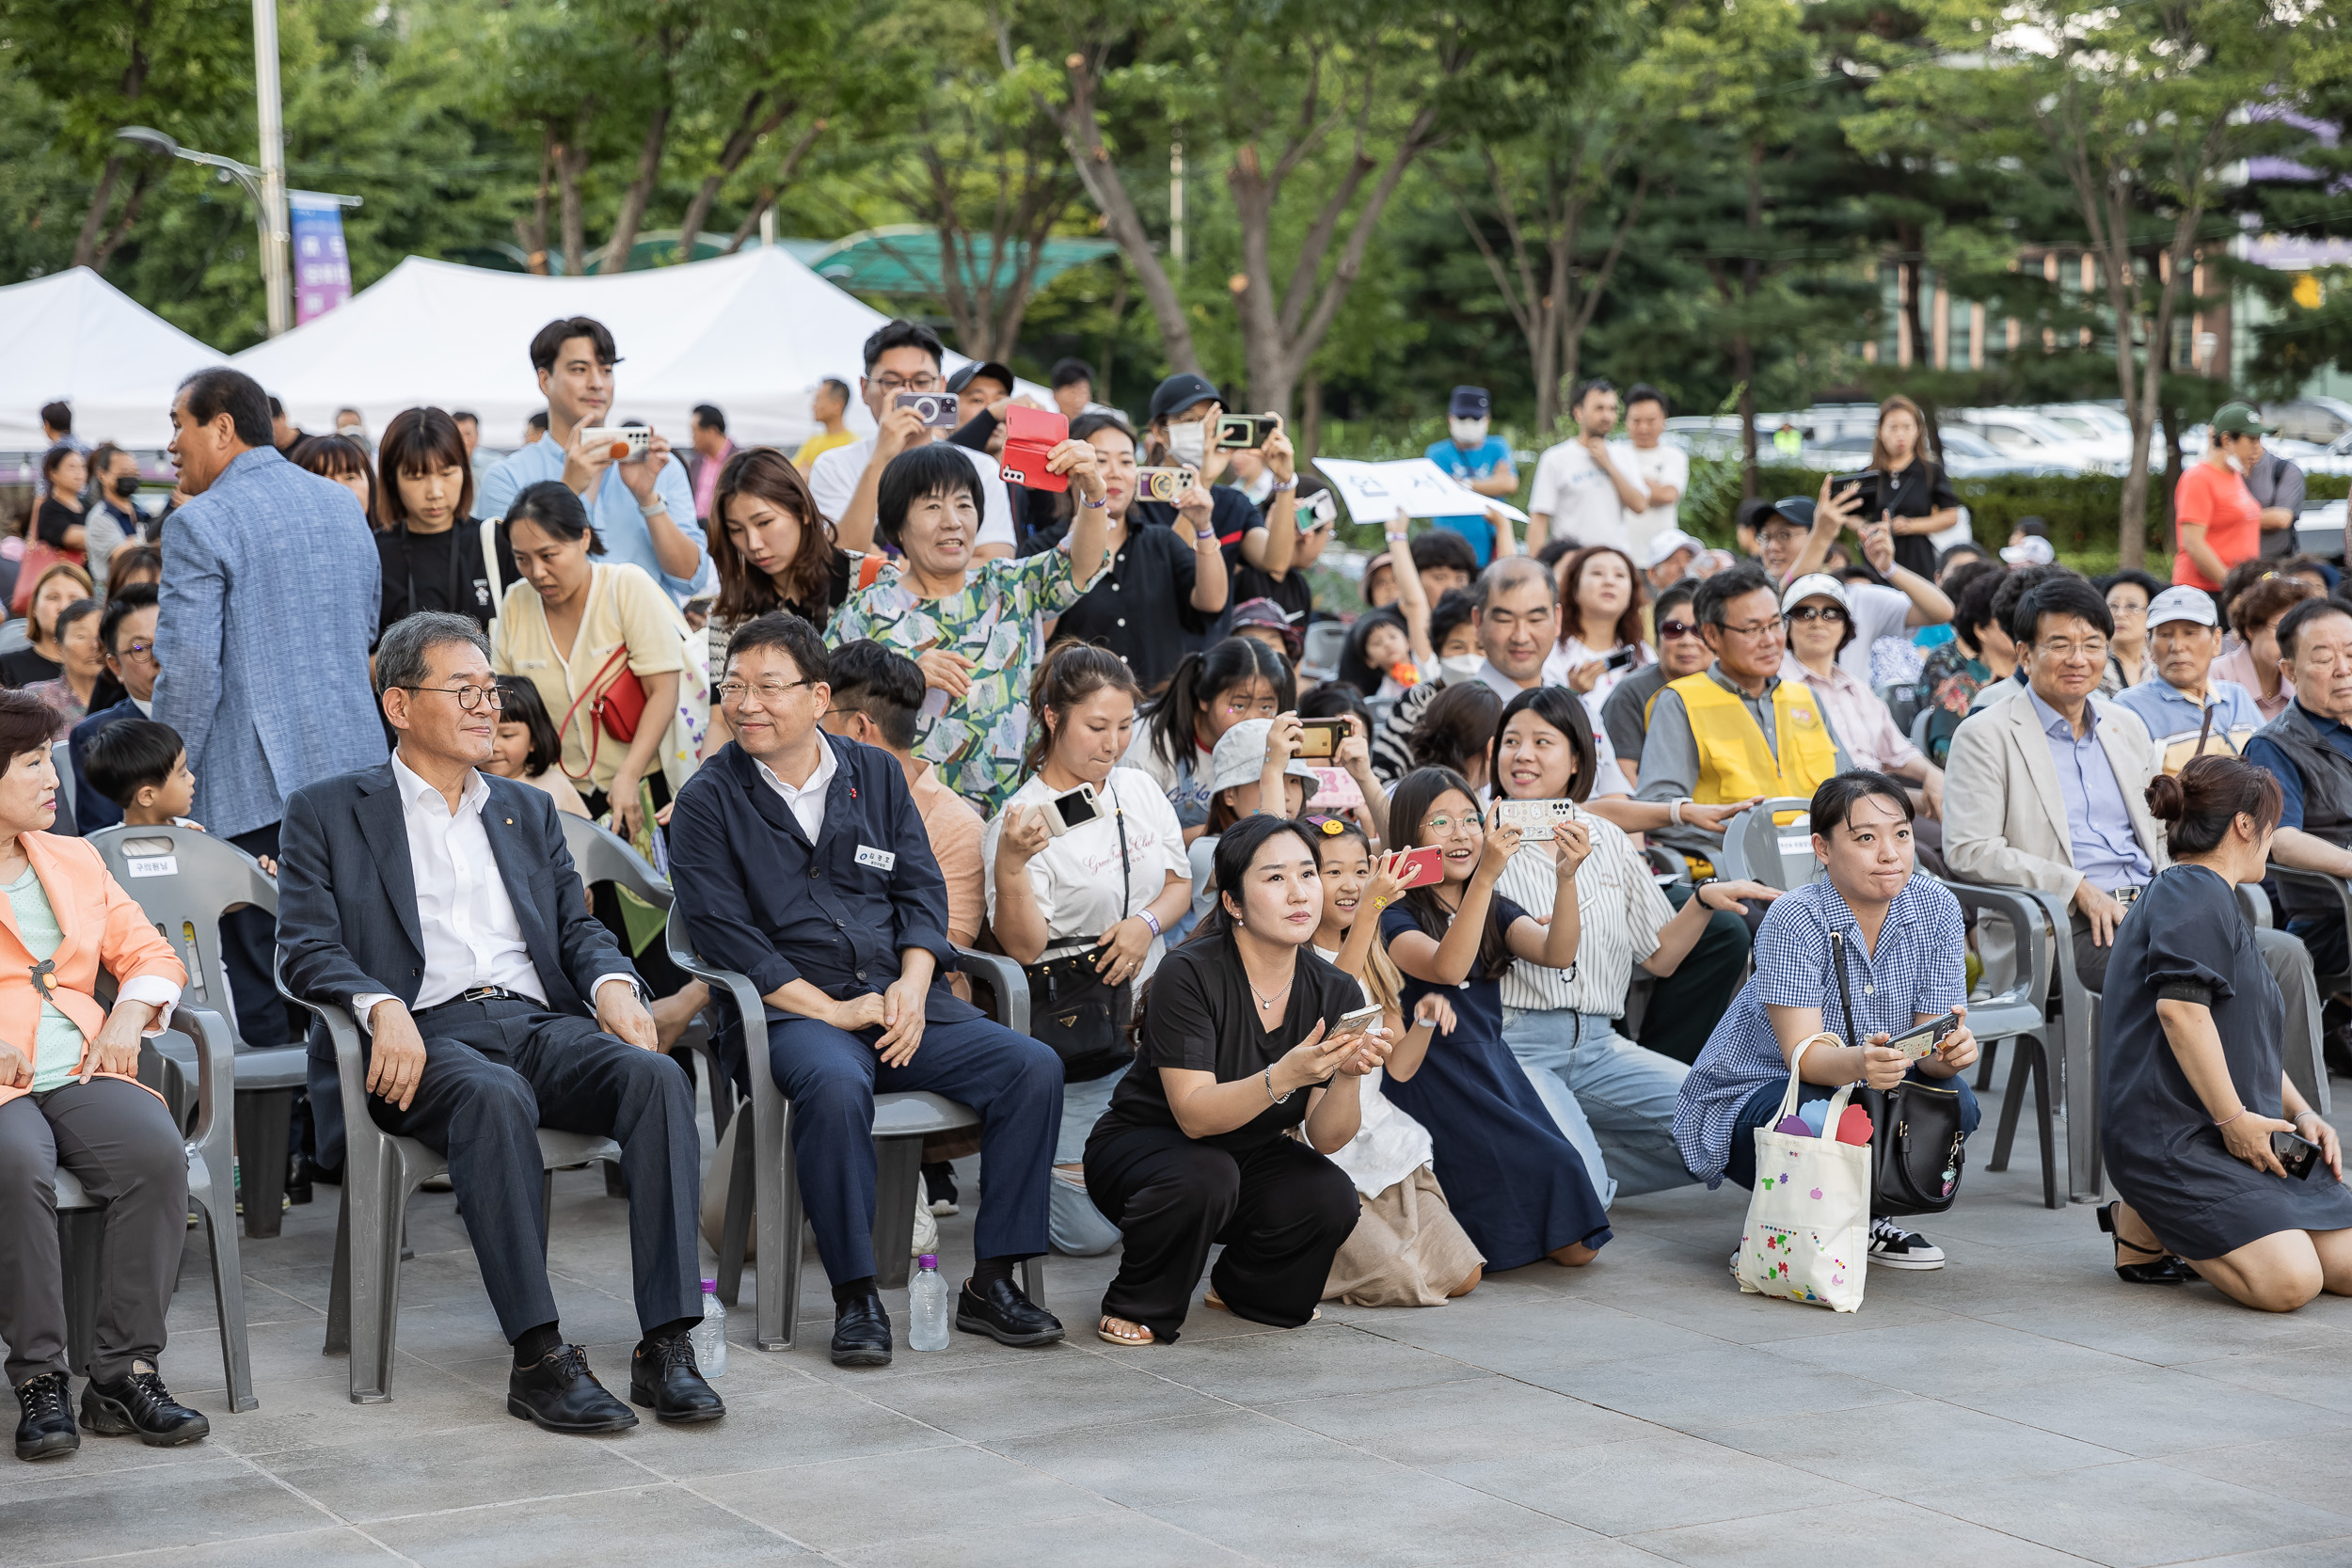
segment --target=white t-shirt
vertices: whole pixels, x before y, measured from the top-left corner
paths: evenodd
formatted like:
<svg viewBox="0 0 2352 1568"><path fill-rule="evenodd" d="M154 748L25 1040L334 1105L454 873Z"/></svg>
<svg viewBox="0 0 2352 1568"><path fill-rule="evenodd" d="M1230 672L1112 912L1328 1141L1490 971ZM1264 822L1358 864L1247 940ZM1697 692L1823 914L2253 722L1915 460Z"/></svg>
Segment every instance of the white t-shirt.
<svg viewBox="0 0 2352 1568"><path fill-rule="evenodd" d="M1064 939L1097 937L1120 920L1120 821L1107 812L1101 817L1053 839L1027 864L1032 895L1049 933L1047 954L1071 944ZM1166 796L1149 776L1132 768L1115 767L1098 794L1105 807L1115 805L1123 815L1128 864L1127 915L1136 915L1162 894L1169 872L1190 875L1182 831ZM1033 774L983 829L982 850L988 912L993 924L997 911L995 863L1005 817L1013 807L1041 807L1057 793ZM1154 938L1137 978L1149 977L1164 953L1164 942Z"/></svg>
<svg viewBox="0 0 2352 1568"><path fill-rule="evenodd" d="M1549 515L1551 536L1568 535L1583 546L1606 544L1626 549L1631 547L1622 500L1614 485L1581 445L1572 439L1545 451L1536 468L1528 510Z"/></svg>
<svg viewBox="0 0 2352 1568"><path fill-rule="evenodd" d="M1638 485L1658 482L1674 487L1679 497L1688 493L1690 467L1688 451L1661 439L1657 446L1644 451L1628 440L1609 443L1610 458L1622 474ZM1662 505L1652 504L1640 513L1626 509L1622 515L1638 562L1641 549L1659 533L1678 527L1678 501Z"/></svg>
<svg viewBox="0 0 2352 1568"><path fill-rule="evenodd" d="M1866 688L1870 688L1870 648L1875 640L1888 636L1904 637L1907 621L1914 607L1909 597L1897 589L1859 582L1846 585L1855 626L1855 634L1839 657L1837 663Z"/></svg>
<svg viewBox="0 0 2352 1568"><path fill-rule="evenodd" d="M859 483L876 450L879 436L868 436L854 443L830 450L818 455L808 475L808 484L820 515L836 522L854 497ZM983 502L980 526L974 547L999 544L1009 548L1015 544L1009 501L994 458L983 452L944 442L967 457L979 476Z"/></svg>

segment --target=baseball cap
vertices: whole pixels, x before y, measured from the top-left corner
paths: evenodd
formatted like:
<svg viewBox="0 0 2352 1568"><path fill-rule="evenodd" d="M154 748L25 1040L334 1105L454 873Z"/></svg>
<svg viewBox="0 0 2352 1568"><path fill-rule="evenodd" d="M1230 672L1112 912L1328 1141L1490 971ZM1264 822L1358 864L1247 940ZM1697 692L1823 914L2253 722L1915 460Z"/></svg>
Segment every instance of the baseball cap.
<svg viewBox="0 0 2352 1568"><path fill-rule="evenodd" d="M1814 525L1816 509L1814 498L1802 496L1788 496L1775 500L1766 512L1756 518L1754 526L1759 532L1776 518L1789 522L1809 531Z"/></svg>
<svg viewBox="0 0 2352 1568"><path fill-rule="evenodd" d="M2187 586L2175 586L2160 592L2150 605L2147 614L2147 625L2150 630L2168 623L2185 621L2207 627L2217 627L2220 623L2213 597L2204 591Z"/></svg>
<svg viewBox="0 0 2352 1568"><path fill-rule="evenodd" d="M1154 390L1150 401L1148 422L1154 423L1203 403L1219 401L1220 395L1216 388L1205 377L1195 372L1180 372L1165 378Z"/></svg>
<svg viewBox="0 0 2352 1568"><path fill-rule="evenodd" d="M976 361L959 370L949 376L946 384L947 390L961 394L973 379L979 376L986 376L997 380L1010 392L1016 388L1017 382L1013 372L998 361Z"/></svg>
<svg viewBox="0 0 2352 1568"><path fill-rule="evenodd" d="M1679 529L1669 529L1660 532L1649 541L1644 554L1643 565L1646 569L1659 566L1679 550L1688 549L1695 553L1708 549L1705 542Z"/></svg>
<svg viewBox="0 0 2352 1568"><path fill-rule="evenodd" d="M1221 790L1251 784L1261 778L1273 720L1254 719L1236 723L1218 739L1212 755L1212 776L1207 788L1213 797ZM1285 768L1285 775L1304 780L1307 798L1311 799L1320 782L1312 767L1294 757Z"/></svg>
<svg viewBox="0 0 2352 1568"><path fill-rule="evenodd" d="M1262 596L1243 601L1233 611L1232 625L1237 632L1244 626L1257 626L1269 627L1280 632L1295 659L1302 643L1303 634L1290 621L1286 613L1275 600Z"/></svg>
<svg viewBox="0 0 2352 1568"><path fill-rule="evenodd" d="M2010 566L2023 567L2053 564L2056 559L2054 548L2045 537L2027 534L2018 545L2002 547L1999 552L2001 559Z"/></svg>
<svg viewBox="0 0 2352 1568"><path fill-rule="evenodd" d="M2265 436L2276 434L2278 426L2263 421L2254 408L2247 403L2235 401L2224 404L2215 412L2209 426L2217 434L2238 436Z"/></svg>
<svg viewBox="0 0 2352 1568"><path fill-rule="evenodd" d="M1452 392L1449 404L1449 418L1485 418L1490 414L1490 396L1486 388L1469 386L1456 386Z"/></svg>
<svg viewBox="0 0 2352 1568"><path fill-rule="evenodd" d="M1851 609L1851 600L1845 586L1836 578L1824 573L1812 573L1799 578L1788 586L1782 596L1781 607L1784 613L1811 596L1827 596L1845 609Z"/></svg>

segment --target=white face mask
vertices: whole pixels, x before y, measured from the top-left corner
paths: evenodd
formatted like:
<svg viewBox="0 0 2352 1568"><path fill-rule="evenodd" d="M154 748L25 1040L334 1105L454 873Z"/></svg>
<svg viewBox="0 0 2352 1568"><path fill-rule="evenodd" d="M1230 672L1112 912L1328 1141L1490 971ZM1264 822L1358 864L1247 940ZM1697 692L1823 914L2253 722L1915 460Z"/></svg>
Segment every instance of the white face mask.
<svg viewBox="0 0 2352 1568"><path fill-rule="evenodd" d="M1474 655L1457 655L1440 658L1440 684L1456 684L1477 680L1485 663L1483 657Z"/></svg>
<svg viewBox="0 0 2352 1568"><path fill-rule="evenodd" d="M2248 467L2235 452L2225 452L2225 462L2230 469L2242 475L2248 471Z"/></svg>
<svg viewBox="0 0 2352 1568"><path fill-rule="evenodd" d="M1449 420L1449 427L1452 437L1458 444L1469 446L1483 442L1488 435L1490 420L1486 418L1468 419L1455 417Z"/></svg>
<svg viewBox="0 0 2352 1568"><path fill-rule="evenodd" d="M1168 429L1168 445L1170 455L1178 465L1198 468L1205 457L1208 428L1205 420L1171 425Z"/></svg>

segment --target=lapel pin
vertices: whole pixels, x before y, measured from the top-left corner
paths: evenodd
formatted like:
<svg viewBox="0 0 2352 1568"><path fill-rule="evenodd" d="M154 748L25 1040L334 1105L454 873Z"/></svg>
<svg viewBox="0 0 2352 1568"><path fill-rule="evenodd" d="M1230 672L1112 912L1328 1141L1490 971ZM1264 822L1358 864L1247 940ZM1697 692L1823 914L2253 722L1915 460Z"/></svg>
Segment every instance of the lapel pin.
<svg viewBox="0 0 2352 1568"><path fill-rule="evenodd" d="M515 819L508 817L503 819L505 825L513 825Z"/></svg>

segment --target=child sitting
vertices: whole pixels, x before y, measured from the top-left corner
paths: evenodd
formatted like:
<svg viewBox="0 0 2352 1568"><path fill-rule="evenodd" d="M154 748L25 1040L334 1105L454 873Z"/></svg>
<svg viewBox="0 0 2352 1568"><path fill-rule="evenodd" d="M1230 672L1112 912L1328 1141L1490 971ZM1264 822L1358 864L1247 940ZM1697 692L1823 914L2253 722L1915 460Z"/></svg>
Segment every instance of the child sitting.
<svg viewBox="0 0 2352 1568"><path fill-rule="evenodd" d="M534 682L517 676L498 676L497 684L503 705L498 715L495 746L486 771L531 784L550 795L559 812L584 817L591 816L574 786L557 765L561 757L561 737Z"/></svg>
<svg viewBox="0 0 2352 1568"><path fill-rule="evenodd" d="M195 781L183 741L170 726L151 720L132 718L111 724L90 739L85 756L85 775L91 786L123 810L125 826L174 825L198 828L183 816L192 807Z"/></svg>

